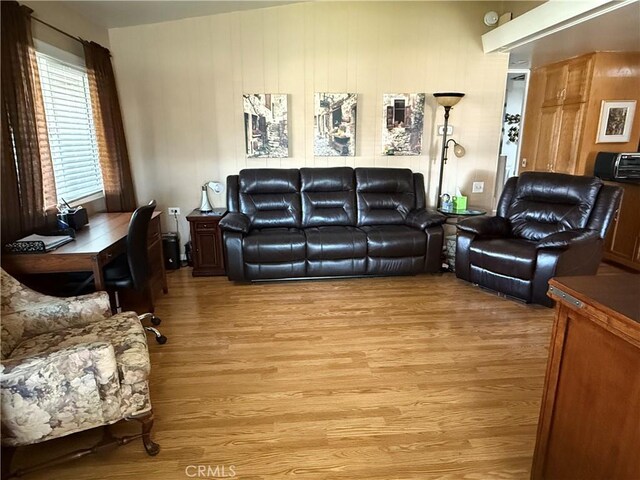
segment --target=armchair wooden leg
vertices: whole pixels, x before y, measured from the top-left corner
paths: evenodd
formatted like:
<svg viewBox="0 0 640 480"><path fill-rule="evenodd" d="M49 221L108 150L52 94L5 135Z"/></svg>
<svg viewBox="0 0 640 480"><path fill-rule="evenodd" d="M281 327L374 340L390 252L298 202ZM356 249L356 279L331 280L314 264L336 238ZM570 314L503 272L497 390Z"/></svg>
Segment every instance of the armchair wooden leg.
<svg viewBox="0 0 640 480"><path fill-rule="evenodd" d="M142 425L142 429L141 433L133 435L121 437L117 437L113 436L109 425L103 426L103 435L100 441L92 447L77 450L48 461L25 468L16 470L12 472L10 470L12 457L15 451L15 447L2 447L2 480L6 479L23 476L30 473L73 460L78 459L91 454L95 454L105 450L125 445L138 438L142 438L145 449L150 456L154 456L158 454L160 450L160 446L151 440L151 431L153 424L154 417L152 411L139 417L132 417L127 419L139 421Z"/></svg>
<svg viewBox="0 0 640 480"><path fill-rule="evenodd" d="M142 424L142 438L143 444L148 455L153 456L157 455L160 450L160 446L151 440L151 432L153 425L154 421L154 417L153 412L149 412L149 413L143 416L139 417L133 417L132 419L137 421Z"/></svg>

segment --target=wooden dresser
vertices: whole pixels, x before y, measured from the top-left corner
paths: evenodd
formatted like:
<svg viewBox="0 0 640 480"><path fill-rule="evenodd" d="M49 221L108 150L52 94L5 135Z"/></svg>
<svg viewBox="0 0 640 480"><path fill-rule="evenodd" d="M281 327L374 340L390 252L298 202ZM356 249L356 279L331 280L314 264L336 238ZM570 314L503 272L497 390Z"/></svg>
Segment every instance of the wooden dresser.
<svg viewBox="0 0 640 480"><path fill-rule="evenodd" d="M550 296L557 301L556 314L552 335L532 470L532 479L640 479L640 311L640 275L621 274L606 276L559 277L550 281Z"/></svg>

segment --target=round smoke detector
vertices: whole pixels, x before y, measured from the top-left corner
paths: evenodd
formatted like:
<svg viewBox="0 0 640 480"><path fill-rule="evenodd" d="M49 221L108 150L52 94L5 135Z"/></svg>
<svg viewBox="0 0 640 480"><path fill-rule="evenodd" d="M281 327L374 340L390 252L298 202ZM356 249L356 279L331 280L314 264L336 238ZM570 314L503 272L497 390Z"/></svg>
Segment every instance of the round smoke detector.
<svg viewBox="0 0 640 480"><path fill-rule="evenodd" d="M496 11L488 11L484 16L484 21L485 25L490 26L494 26L497 24L499 17Z"/></svg>

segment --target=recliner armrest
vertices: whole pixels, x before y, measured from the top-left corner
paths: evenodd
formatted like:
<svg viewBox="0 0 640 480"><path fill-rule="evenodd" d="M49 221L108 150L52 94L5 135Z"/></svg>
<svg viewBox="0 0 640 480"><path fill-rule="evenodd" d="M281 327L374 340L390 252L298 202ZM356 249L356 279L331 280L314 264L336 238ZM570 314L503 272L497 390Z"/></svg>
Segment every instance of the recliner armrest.
<svg viewBox="0 0 640 480"><path fill-rule="evenodd" d="M508 220L502 217L496 216L493 217L481 216L469 218L461 221L457 225L458 230L470 233L482 237L504 237L509 235L510 231L510 226Z"/></svg>
<svg viewBox="0 0 640 480"><path fill-rule="evenodd" d="M220 228L224 231L230 231L237 232L245 234L249 232L251 222L248 216L238 212L229 212L220 220L219 224Z"/></svg>
<svg viewBox="0 0 640 480"><path fill-rule="evenodd" d="M539 240L536 245L536 249L550 248L553 249L565 249L573 245L584 243L599 239L599 232L595 230L585 229L576 229L551 234Z"/></svg>
<svg viewBox="0 0 640 480"><path fill-rule="evenodd" d="M431 212L425 209L420 209L416 210L413 210L407 215L405 223L408 226L423 230L429 227L440 225L446 221L446 216L443 215L437 212Z"/></svg>

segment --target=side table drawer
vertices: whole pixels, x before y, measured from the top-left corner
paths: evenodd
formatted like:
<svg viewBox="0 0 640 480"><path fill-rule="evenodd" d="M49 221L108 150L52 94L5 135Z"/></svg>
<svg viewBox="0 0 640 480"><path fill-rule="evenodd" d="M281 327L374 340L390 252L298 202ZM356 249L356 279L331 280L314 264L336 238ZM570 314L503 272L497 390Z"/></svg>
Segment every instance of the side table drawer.
<svg viewBox="0 0 640 480"><path fill-rule="evenodd" d="M208 223L200 222L194 222L196 230L201 231L210 231L215 230L219 227L217 222L206 222Z"/></svg>

